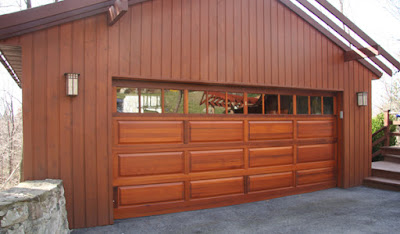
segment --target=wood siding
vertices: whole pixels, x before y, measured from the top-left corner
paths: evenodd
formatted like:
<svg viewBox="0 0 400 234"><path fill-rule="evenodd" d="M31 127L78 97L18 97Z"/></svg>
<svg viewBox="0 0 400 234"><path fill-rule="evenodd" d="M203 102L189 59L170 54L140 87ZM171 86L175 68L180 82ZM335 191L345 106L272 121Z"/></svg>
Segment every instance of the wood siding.
<svg viewBox="0 0 400 234"><path fill-rule="evenodd" d="M79 228L113 223L112 186L111 124L112 94L112 77L119 77L207 83L264 86L338 91L343 93L344 120L338 123L343 138L342 151L338 153L342 169L341 186L346 188L359 185L370 172L371 152L371 100L368 107L357 107L356 102L356 92L366 91L371 93L371 79L376 78L373 74L358 62L344 62L342 50L311 26L275 0L154 0L131 6L128 12L112 27L107 26L107 18L104 14L72 22L12 39L22 46L23 58L24 168L24 179L62 178L64 182L70 228ZM66 97L64 72L81 73L78 97ZM179 185L172 184L170 189L180 191ZM308 174L304 173L302 181L308 180ZM254 181L267 180L263 178L253 178ZM254 190L260 189L256 183ZM328 178L331 172L316 172L327 173Z"/></svg>

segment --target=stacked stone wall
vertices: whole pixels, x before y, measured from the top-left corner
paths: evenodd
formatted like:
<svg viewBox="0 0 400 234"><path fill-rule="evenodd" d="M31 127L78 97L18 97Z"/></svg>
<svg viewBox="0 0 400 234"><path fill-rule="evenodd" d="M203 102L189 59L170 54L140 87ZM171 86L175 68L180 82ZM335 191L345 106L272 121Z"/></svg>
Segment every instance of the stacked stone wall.
<svg viewBox="0 0 400 234"><path fill-rule="evenodd" d="M0 192L0 233L69 233L67 214L65 206L65 201L63 185L61 180L46 179L41 181L28 181L20 183L19 185L8 190Z"/></svg>

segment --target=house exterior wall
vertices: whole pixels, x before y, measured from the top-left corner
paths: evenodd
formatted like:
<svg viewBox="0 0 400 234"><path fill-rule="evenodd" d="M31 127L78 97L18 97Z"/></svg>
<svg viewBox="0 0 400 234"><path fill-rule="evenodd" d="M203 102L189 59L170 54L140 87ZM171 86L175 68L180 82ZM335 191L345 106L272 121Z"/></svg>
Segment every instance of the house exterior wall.
<svg viewBox="0 0 400 234"><path fill-rule="evenodd" d="M356 92L366 91L371 94L371 80L376 76L357 61L344 62L343 51L331 41L276 0L154 0L131 6L126 14L113 26L107 26L107 16L103 14L28 34L9 40L21 44L23 53L23 75L22 79L24 126L24 180L58 178L64 181L69 223L72 228L77 228L109 224L113 222L111 154L111 139L112 77L153 79L186 82L281 87L342 92L344 117L341 126L343 149L339 154L341 177L338 184L345 188L360 185L363 179L370 174L371 156L371 96L369 96L369 107L356 106ZM65 92L65 79L63 74L67 72L81 73L78 97L66 97Z"/></svg>

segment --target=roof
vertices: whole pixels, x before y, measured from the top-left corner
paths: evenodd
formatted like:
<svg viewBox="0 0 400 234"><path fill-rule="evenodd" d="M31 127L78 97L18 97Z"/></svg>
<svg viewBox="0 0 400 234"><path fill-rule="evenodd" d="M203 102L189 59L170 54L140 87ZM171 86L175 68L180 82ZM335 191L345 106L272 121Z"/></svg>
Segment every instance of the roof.
<svg viewBox="0 0 400 234"><path fill-rule="evenodd" d="M347 60L357 60L374 73L377 77L381 77L384 72L391 76L394 75L391 66L400 71L400 62L392 56L332 5L325 0L278 0L322 33L342 49L343 49ZM79 19L107 12L112 5L117 1L122 2L126 2L130 5L150 0L64 0L64 1L33 8L18 12L0 16L0 40L9 38L73 21ZM0 46L1 53L0 60L3 64L9 64L10 66L5 65L17 83L21 80L21 73L20 68L21 62L16 59L17 48L8 50ZM330 18L334 17L349 29L352 33L347 32ZM355 38L360 38L364 41L361 42ZM331 14L329 18L327 14Z"/></svg>

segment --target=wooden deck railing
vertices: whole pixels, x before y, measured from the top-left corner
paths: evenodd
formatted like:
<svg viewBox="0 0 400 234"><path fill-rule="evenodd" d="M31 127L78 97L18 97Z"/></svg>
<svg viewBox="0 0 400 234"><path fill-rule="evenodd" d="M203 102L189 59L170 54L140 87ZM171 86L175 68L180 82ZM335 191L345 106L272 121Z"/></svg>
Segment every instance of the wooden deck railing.
<svg viewBox="0 0 400 234"><path fill-rule="evenodd" d="M391 132L390 130L392 125L400 126L400 121L397 120L393 121L390 118L390 114L391 116L390 110L384 112L384 125L383 127L372 134L372 139L377 135L383 132L383 136L378 139L374 140L372 140L372 148L379 144L383 142L383 146L390 146L390 138L393 136L400 136L400 132ZM381 154L381 149L378 150L372 154L372 158L373 158Z"/></svg>

